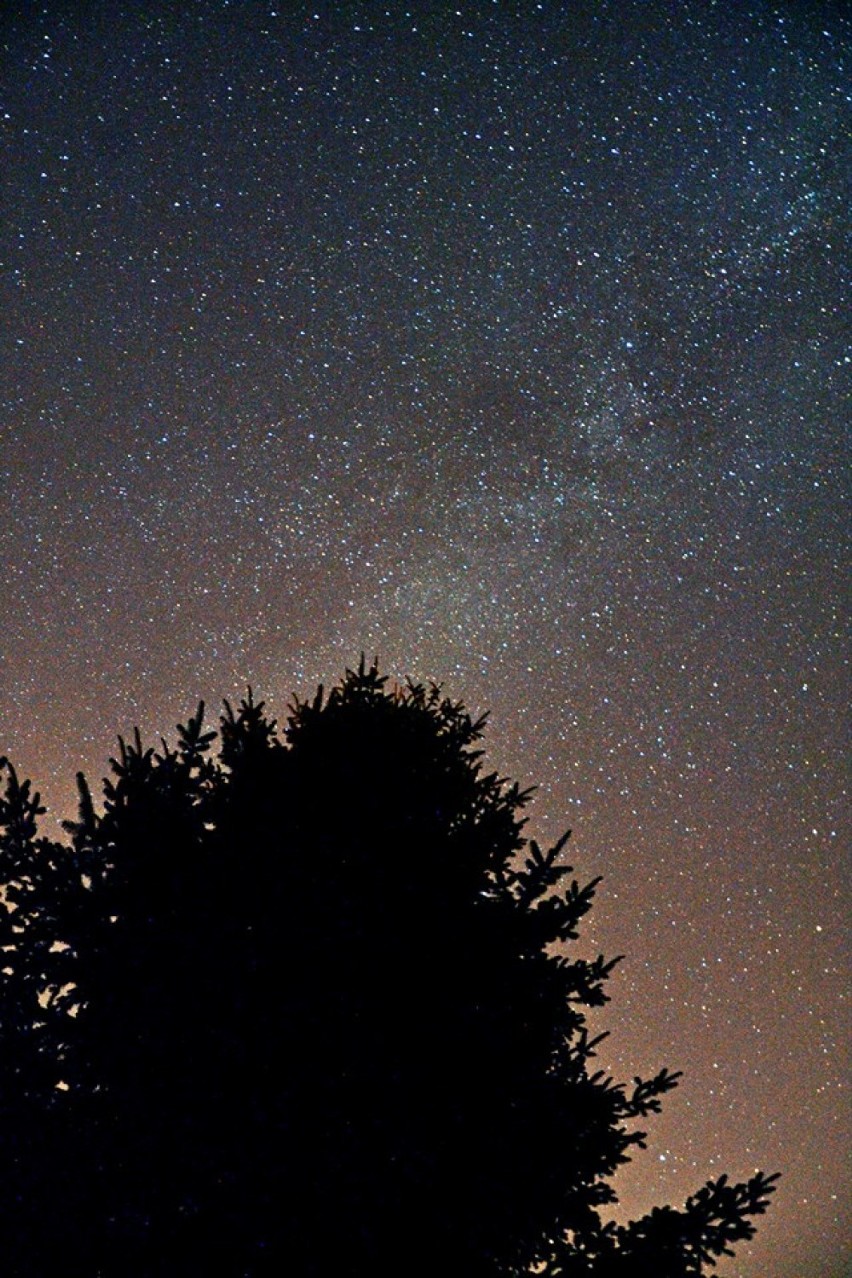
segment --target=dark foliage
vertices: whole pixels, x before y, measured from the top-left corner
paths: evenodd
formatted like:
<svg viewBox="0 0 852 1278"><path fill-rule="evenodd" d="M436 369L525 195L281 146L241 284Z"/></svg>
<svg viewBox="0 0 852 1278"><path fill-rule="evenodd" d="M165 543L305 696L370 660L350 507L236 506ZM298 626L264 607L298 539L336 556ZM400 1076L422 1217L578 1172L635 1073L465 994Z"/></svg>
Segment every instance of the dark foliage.
<svg viewBox="0 0 852 1278"><path fill-rule="evenodd" d="M624 1228L602 1222L614 1172L644 1140L635 1123L654 1111L679 1077L666 1071L623 1087L592 1066L600 1038L589 1038L584 1010L604 1003L613 960L569 956L596 885L580 886L560 859L565 839L546 852L522 836L526 792L481 769L480 722L433 687L393 688L364 662L328 695L294 706L283 735L250 693L236 710L226 703L218 734L203 729L203 707L158 751L122 741L98 812L83 777L69 848L38 837L39 800L4 759L5 791L0 800L0 880L8 884L0 922L5 958L0 995L0 1239L4 1274L124 1278L134 1275L462 1275L478 1278L525 1274L680 1277L701 1274L736 1241L750 1237L776 1178L759 1175L745 1185L711 1182L680 1210L664 1208Z"/></svg>

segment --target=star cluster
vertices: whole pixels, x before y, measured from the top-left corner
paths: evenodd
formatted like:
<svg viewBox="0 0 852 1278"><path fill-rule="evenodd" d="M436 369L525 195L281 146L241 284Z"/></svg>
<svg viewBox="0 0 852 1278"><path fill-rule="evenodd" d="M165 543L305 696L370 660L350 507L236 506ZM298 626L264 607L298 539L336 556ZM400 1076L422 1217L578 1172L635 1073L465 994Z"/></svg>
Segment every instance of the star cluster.
<svg viewBox="0 0 852 1278"><path fill-rule="evenodd" d="M435 678L477 710L491 708L490 755L504 773L539 785L529 829L545 839L573 825L572 858L583 876L605 875L584 943L628 956L613 978L601 1061L623 1077L667 1064L687 1075L620 1185L625 1216L686 1196L711 1175L782 1169L781 1189L756 1241L727 1266L732 1278L844 1273L848 1056L843 703L845 283L849 28L833 5L596 0L438 5L96 2L82 8L48 0L2 17L0 493L0 748L39 783L57 817L72 811L74 770L102 775L115 734L137 722L151 738L195 707L253 684L282 716L289 696L335 678L365 650L395 677Z"/></svg>

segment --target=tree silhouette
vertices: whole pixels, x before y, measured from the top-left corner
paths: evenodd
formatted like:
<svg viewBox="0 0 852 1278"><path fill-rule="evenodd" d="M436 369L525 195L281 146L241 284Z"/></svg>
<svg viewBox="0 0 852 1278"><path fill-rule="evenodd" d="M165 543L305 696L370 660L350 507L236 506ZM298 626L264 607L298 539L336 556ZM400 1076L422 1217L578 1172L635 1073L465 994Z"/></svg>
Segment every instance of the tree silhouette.
<svg viewBox="0 0 852 1278"><path fill-rule="evenodd" d="M681 1278L702 1273L754 1229L777 1177L759 1174L746 1184L709 1183L679 1210L666 1207L624 1227L603 1221L613 1174L645 1140L637 1125L678 1081L668 1070L624 1087L593 1066L602 1035L590 1038L584 1011L606 1003L605 982L617 961L569 954L597 884L580 885L560 859L567 836L546 852L522 833L528 793L482 769L482 727L434 686L394 687L364 662L327 695L294 704L283 734L250 693L235 710L226 702L218 733L203 731L204 704L160 751L121 740L99 813L81 775L79 820L66 823L71 847L38 838L39 799L4 760L6 791L0 802L0 879L6 882L0 1057L0 1236L6 1274L71 1275L422 1275Z"/></svg>

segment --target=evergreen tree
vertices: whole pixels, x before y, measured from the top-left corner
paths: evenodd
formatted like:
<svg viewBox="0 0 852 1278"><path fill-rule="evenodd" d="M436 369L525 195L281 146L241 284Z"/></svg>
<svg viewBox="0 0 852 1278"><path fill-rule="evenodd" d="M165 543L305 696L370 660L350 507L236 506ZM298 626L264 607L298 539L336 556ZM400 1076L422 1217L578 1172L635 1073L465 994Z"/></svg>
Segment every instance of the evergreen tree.
<svg viewBox="0 0 852 1278"><path fill-rule="evenodd" d="M393 687L364 661L328 694L294 704L283 734L250 693L235 710L226 702L218 734L203 730L203 706L160 751L121 741L99 813L81 776L79 820L67 824L71 848L37 838L38 796L6 766L6 794L0 805L0 868L7 885L0 1063L3 1114L0 1225L10 1274L144 1275L422 1275L683 1278L704 1273L732 1244L751 1236L776 1178L759 1174L743 1186L711 1181L679 1210L665 1207L624 1228L605 1221L613 1174L645 1140L640 1124L680 1077L667 1071L624 1087L599 1070L585 1012L606 1002L605 983L617 960L571 953L597 883L581 886L561 859L566 838L545 852L522 834L528 793L482 769L483 725L433 686Z"/></svg>

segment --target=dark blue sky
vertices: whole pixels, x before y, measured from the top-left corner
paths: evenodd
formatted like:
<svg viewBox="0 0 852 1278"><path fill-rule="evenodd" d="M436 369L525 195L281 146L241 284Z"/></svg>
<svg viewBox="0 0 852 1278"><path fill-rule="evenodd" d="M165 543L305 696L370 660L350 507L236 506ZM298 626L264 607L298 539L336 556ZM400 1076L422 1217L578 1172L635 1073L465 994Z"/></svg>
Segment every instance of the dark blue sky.
<svg viewBox="0 0 852 1278"><path fill-rule="evenodd" d="M709 1175L781 1168L785 1179L754 1246L726 1268L733 1278L843 1274L848 1020L844 1021L844 695L844 322L849 32L837 5L645 1L441 5L198 3L48 3L8 8L0 22L0 341L0 748L41 785L56 815L69 814L76 768L101 776L118 731L166 732L204 696L214 703L252 683L281 715L290 694L333 679L365 649L395 676L434 677L477 710L491 708L490 753L502 772L540 785L530 829L546 838L571 823L577 872L605 877L586 943L629 956L614 978L606 1063L625 1076L666 1064L687 1075L623 1183L625 1213L688 1194Z"/></svg>

